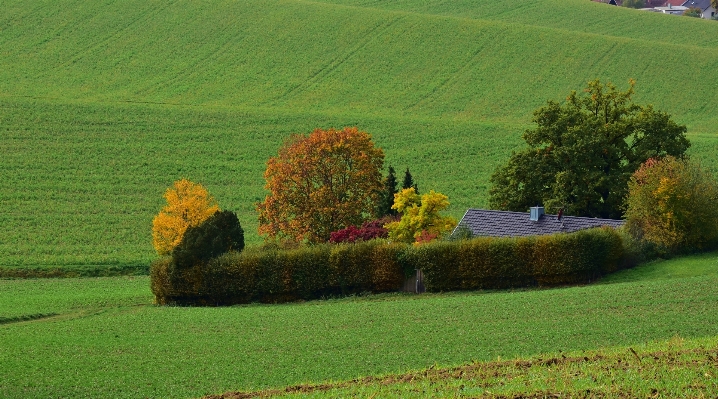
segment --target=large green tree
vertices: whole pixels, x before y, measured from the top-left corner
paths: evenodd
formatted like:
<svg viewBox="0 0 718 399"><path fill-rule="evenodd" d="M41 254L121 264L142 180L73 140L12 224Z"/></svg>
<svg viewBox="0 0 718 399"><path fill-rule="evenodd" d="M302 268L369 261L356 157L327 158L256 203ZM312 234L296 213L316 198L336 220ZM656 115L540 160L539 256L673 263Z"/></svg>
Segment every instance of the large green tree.
<svg viewBox="0 0 718 399"><path fill-rule="evenodd" d="M680 156L691 146L685 135L687 127L675 123L668 114L653 109L651 105L644 106L632 103L635 81L630 81L628 90L620 91L612 83L602 84L598 79L589 82L582 95L573 90L563 103L551 101L534 112L535 128L526 131L523 136L529 147L512 154L507 164L499 166L491 178L490 204L493 209L524 211L537 204L543 204L550 209L564 208L566 214L581 216L617 218L622 216L623 203L627 193L627 181L640 165L648 159L667 155Z"/></svg>

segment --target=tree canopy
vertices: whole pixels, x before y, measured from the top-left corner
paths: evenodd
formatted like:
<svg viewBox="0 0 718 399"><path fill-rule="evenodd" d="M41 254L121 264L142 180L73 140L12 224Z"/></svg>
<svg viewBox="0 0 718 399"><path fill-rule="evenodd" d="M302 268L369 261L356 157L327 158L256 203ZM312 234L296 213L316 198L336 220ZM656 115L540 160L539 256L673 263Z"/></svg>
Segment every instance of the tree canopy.
<svg viewBox="0 0 718 399"><path fill-rule="evenodd" d="M217 203L203 186L192 182L187 179L182 179L174 182L173 187L167 189L164 195L167 203L153 220L152 234L153 238L153 246L159 255L169 255L172 251L181 241L186 230L190 227L199 225L219 210Z"/></svg>
<svg viewBox="0 0 718 399"><path fill-rule="evenodd" d="M634 8L639 9L645 7L645 4L644 0L624 0L624 1L622 5L623 7Z"/></svg>
<svg viewBox="0 0 718 399"><path fill-rule="evenodd" d="M401 190L395 197L394 207L401 215L401 220L389 223L384 226L389 232L389 239L396 241L421 243L430 241L451 230L456 226L457 222L454 218L438 214L449 206L448 197L433 190L421 196L412 187Z"/></svg>
<svg viewBox="0 0 718 399"><path fill-rule="evenodd" d="M629 191L626 214L628 227L633 236L649 241L670 252L711 249L718 245L718 183L708 171L685 159L677 159L672 156L660 160L650 159L635 172L628 183Z"/></svg>
<svg viewBox="0 0 718 399"><path fill-rule="evenodd" d="M278 156L270 159L264 176L266 180L265 187L269 192L264 201L256 205L259 215L259 232L270 237L287 237L297 241L328 242L331 233L351 225L359 225L374 212L382 187L381 171L384 155L382 150L374 146L370 135L355 128L345 128L341 130L330 129L326 130L317 129L307 136L301 135L292 135L279 150Z"/></svg>
<svg viewBox="0 0 718 399"><path fill-rule="evenodd" d="M419 194L418 186L417 185L414 181L412 174L410 172L408 166L405 172L402 184L402 189L414 188L416 194Z"/></svg>
<svg viewBox="0 0 718 399"><path fill-rule="evenodd" d="M572 91L563 103L552 101L535 111L533 121L538 126L525 132L523 138L529 147L512 154L507 164L499 166L491 177L490 204L492 208L524 212L532 206L543 204L549 209L563 208L566 214L592 217L621 218L629 177L646 159L668 155L680 156L691 146L685 135L687 127L675 123L667 113L655 110L651 105L642 106L632 102L635 81L630 81L628 90L620 91L611 83L602 84L598 79L589 82L583 94Z"/></svg>

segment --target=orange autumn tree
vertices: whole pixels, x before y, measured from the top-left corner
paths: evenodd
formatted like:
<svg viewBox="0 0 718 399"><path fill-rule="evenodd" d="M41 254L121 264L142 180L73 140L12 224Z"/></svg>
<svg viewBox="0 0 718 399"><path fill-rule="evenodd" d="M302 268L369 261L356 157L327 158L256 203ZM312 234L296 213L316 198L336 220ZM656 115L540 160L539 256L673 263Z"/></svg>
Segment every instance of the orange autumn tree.
<svg viewBox="0 0 718 399"><path fill-rule="evenodd" d="M194 183L186 179L182 179L174 182L173 187L167 189L164 196L168 203L153 220L152 234L153 238L153 246L159 255L169 255L176 246L180 243L185 232L189 227L198 226L216 212L219 208L215 200L202 185Z"/></svg>
<svg viewBox="0 0 718 399"><path fill-rule="evenodd" d="M313 243L329 241L330 233L353 225L359 225L369 216L376 205L382 186L381 170L384 157L383 150L374 146L370 135L355 128L345 128L341 130L330 129L326 130L317 129L307 136L293 134L281 147L277 157L270 158L264 176L266 180L265 188L270 192L263 202L256 204L259 215L259 233L271 238L282 237Z"/></svg>

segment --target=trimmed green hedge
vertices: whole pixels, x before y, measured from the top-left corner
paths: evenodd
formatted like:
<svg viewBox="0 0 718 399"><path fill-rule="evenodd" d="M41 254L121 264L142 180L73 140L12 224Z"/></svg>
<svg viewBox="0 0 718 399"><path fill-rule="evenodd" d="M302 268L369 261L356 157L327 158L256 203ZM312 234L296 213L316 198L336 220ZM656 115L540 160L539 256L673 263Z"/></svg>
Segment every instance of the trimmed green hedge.
<svg viewBox="0 0 718 399"><path fill-rule="evenodd" d="M424 272L426 290L435 292L457 290L494 289L533 286L551 286L589 282L604 274L618 270L623 264L624 249L621 237L613 228L599 228L572 233L533 237L503 238L482 237L464 241L431 243L417 248L411 253L412 263Z"/></svg>
<svg viewBox="0 0 718 399"><path fill-rule="evenodd" d="M256 302L284 302L303 299L315 299L330 296L350 295L365 292L383 292L398 291L404 283L405 274L399 260L406 246L402 244L392 244L377 240L357 244L323 245L310 246L288 250L264 250L260 249L246 250L240 253L232 252L211 260L205 264L186 269L176 267L172 258L164 258L153 263L151 267L152 290L159 304L175 303L180 304L223 305Z"/></svg>
<svg viewBox="0 0 718 399"><path fill-rule="evenodd" d="M415 269L423 270L426 290L432 292L535 286L550 286L590 282L602 275L615 271L625 265L623 242L618 232L610 228L583 230L577 233L523 238L479 238L457 241L440 241L416 247L378 240L353 244L307 246L292 250L254 249L238 253L229 253L188 269L176 267L172 258L157 260L151 267L152 289L158 304L176 303L181 304L220 305L256 302L282 302L354 294L364 292L388 292L401 290L406 277Z"/></svg>
<svg viewBox="0 0 718 399"><path fill-rule="evenodd" d="M415 268L423 270L424 276L424 285L429 292L517 287L535 285L530 260L531 243L535 241L527 238L499 238L482 237L469 240L430 243L416 248L412 251L410 258Z"/></svg>

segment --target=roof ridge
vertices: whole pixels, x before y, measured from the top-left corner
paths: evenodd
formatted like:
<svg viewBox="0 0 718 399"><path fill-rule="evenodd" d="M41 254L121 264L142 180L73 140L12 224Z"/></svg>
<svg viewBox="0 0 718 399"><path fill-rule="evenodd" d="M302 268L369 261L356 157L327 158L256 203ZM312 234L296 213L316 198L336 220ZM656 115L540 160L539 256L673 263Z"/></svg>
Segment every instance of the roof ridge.
<svg viewBox="0 0 718 399"><path fill-rule="evenodd" d="M487 209L475 208L468 208L467 213L470 211L493 212L511 214L517 214L528 215L531 213L529 212L510 211L498 210ZM572 218L594 220L604 220L619 221L623 221L623 219L601 218L583 216L579 216L567 215L565 214L561 217L566 218ZM553 214L543 213L542 216L557 216L557 214Z"/></svg>

